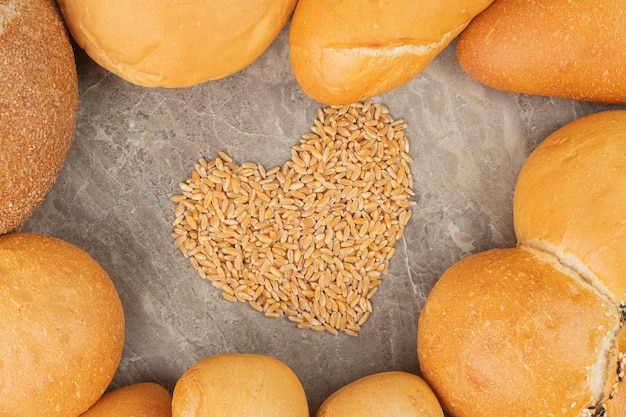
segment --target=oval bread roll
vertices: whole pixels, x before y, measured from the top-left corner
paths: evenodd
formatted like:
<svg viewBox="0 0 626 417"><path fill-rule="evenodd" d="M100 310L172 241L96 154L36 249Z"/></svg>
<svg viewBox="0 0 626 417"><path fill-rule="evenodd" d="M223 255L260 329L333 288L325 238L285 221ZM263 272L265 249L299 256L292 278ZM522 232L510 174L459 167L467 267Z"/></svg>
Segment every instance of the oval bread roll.
<svg viewBox="0 0 626 417"><path fill-rule="evenodd" d="M410 81L420 72L465 28L472 18L485 9L493 0L476 0L466 1L450 0L428 1L405 0L390 2L371 0L357 2L326 0L299 0L292 18L289 35L291 63L295 77L305 93L319 102L332 105L342 105L349 104L384 93Z"/></svg>
<svg viewBox="0 0 626 417"><path fill-rule="evenodd" d="M546 138L530 155L519 174L514 197L513 217L518 243L517 248L497 249L473 255L454 264L438 281L428 297L418 323L418 357L423 375L447 410L456 417L477 417L490 415L608 417L626 417L626 386L622 383L626 364L626 265L624 258L626 243L626 111L614 110L584 116L560 128Z"/></svg>
<svg viewBox="0 0 626 417"><path fill-rule="evenodd" d="M110 278L98 263L84 251L69 243L53 237L32 233L13 233L0 236L0 318L0 408L2 415L14 417L76 417L85 411L99 399L111 381L119 364L124 341L124 316L120 299Z"/></svg>
<svg viewBox="0 0 626 417"><path fill-rule="evenodd" d="M86 412L80 415L82 417L171 417L171 394L164 388L156 383L146 382L129 385L115 389L106 393Z"/></svg>
<svg viewBox="0 0 626 417"><path fill-rule="evenodd" d="M0 234L16 231L22 227L51 190L63 166L74 135L78 109L78 86L76 69L72 47L60 14L53 0L8 0L0 2Z"/></svg>
<svg viewBox="0 0 626 417"><path fill-rule="evenodd" d="M124 0L115 2L114 8L108 0L57 0L74 40L98 64L129 82L146 87L185 87L225 77L237 72L255 61L270 45L286 23L295 6L296 0L259 0L255 1L235 0L226 1L208 0L168 1L164 0L150 1Z"/></svg>
<svg viewBox="0 0 626 417"><path fill-rule="evenodd" d="M389 371L366 376L352 382L343 387L334 393L324 401L318 410L316 417L360 417L364 416L373 417L443 417L443 412L439 403L433 392L423 379L414 374L398 371Z"/></svg>
<svg viewBox="0 0 626 417"><path fill-rule="evenodd" d="M303 387L295 374L286 364L269 356L249 354L222 354L209 357L195 364L184 373L177 382L173 392L172 417L211 417L234 416L259 417L309 417L308 403Z"/></svg>
<svg viewBox="0 0 626 417"><path fill-rule="evenodd" d="M458 38L456 53L459 64L469 75L486 85L502 91L558 97L606 103L626 103L626 9L621 1L610 0L497 0L474 20Z"/></svg>

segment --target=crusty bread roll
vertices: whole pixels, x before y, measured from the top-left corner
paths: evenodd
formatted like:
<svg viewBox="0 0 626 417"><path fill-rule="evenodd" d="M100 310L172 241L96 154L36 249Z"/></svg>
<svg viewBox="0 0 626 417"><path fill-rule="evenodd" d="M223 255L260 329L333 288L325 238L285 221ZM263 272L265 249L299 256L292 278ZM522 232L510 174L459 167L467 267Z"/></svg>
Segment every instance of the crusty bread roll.
<svg viewBox="0 0 626 417"><path fill-rule="evenodd" d="M78 92L77 75L72 47L61 17L53 0L8 0L0 2L0 234L19 230L47 195L58 177L71 144L75 129L78 107Z"/></svg>
<svg viewBox="0 0 626 417"><path fill-rule="evenodd" d="M558 254L562 261L580 269L588 269L589 279L599 280L595 285L610 293L616 304L626 303L626 110L617 110L595 113L578 119L555 131L534 150L523 166L516 185L513 208L515 232L519 243Z"/></svg>
<svg viewBox="0 0 626 417"><path fill-rule="evenodd" d="M195 364L180 377L174 388L172 403L172 417L211 417L234 416L259 417L309 417L308 403L304 390L295 373L285 364L277 359L265 355L247 354L222 354L209 357Z"/></svg>
<svg viewBox="0 0 626 417"><path fill-rule="evenodd" d="M472 77L488 86L502 91L560 97L606 103L626 103L626 9L622 2L610 0L497 0L474 20L458 38L456 51L459 64Z"/></svg>
<svg viewBox="0 0 626 417"><path fill-rule="evenodd" d="M447 0L430 1L422 0L408 0L389 2L370 0L358 2L323 0L299 0L292 18L289 35L291 63L295 77L305 93L319 102L332 105L350 104L391 90L409 81L419 73L465 28L472 18L486 8L494 0L473 0L469 1Z"/></svg>
<svg viewBox="0 0 626 417"><path fill-rule="evenodd" d="M60 8L73 37L92 59L106 69L132 83L148 87L186 87L210 80L220 79L239 71L253 62L267 49L286 23L295 6L296 0L263 0L251 1L239 0L221 1L217 0L153 1L124 0L115 2L114 8L109 0L57 0Z"/></svg>
<svg viewBox="0 0 626 417"><path fill-rule="evenodd" d="M626 386L622 382L626 365L626 328L623 324L626 317L626 263L624 259L626 238L626 110L600 112L580 118L551 133L531 154L521 170L515 189L513 215L518 244L516 248L496 249L473 255L451 266L437 282L427 299L418 323L418 357L423 375L447 410L456 417L477 417L491 415L539 416L626 417Z"/></svg>
<svg viewBox="0 0 626 417"><path fill-rule="evenodd" d="M76 417L85 411L99 399L111 381L119 364L124 340L124 316L119 296L109 276L95 260L78 247L54 237L32 233L19 232L0 236L0 331L0 415L15 417Z"/></svg>
<svg viewBox="0 0 626 417"><path fill-rule="evenodd" d="M416 375L399 371L387 371L366 376L351 382L335 392L324 401L317 412L316 417L406 417L410 416L433 417L443 417L443 411L435 395L423 379Z"/></svg>
<svg viewBox="0 0 626 417"><path fill-rule="evenodd" d="M150 382L143 382L126 386L112 390L104 394L87 412L83 413L80 417L171 417L171 395L165 388L158 384Z"/></svg>
<svg viewBox="0 0 626 417"><path fill-rule="evenodd" d="M518 247L506 249L496 249L472 255L456 263L443 274L434 286L420 315L418 330L418 356L422 374L438 396L444 408L456 417L501 416L547 416L580 417L583 410L596 406L604 396L607 380L615 369L616 335L620 326L620 315L617 306L574 273L563 268L556 259L542 253Z"/></svg>

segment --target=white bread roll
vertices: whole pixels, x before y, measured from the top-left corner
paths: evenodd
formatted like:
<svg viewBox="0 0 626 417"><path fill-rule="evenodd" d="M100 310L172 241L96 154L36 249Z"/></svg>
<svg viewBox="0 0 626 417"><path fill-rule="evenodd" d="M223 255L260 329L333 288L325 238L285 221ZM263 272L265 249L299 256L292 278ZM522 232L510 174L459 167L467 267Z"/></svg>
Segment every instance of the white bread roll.
<svg viewBox="0 0 626 417"><path fill-rule="evenodd" d="M32 233L12 233L0 237L0 318L0 415L15 417L76 417L85 411L99 399L111 381L119 364L124 340L124 316L120 299L110 278L98 263L84 251L73 245L53 237Z"/></svg>
<svg viewBox="0 0 626 417"><path fill-rule="evenodd" d="M519 175L515 191L513 211L516 236L520 243L554 253L565 263L580 269L588 269L589 279L598 280L595 284L610 294L617 305L626 302L626 110L617 110L595 113L578 119L557 130L549 136L534 150L525 163Z"/></svg>
<svg viewBox="0 0 626 417"><path fill-rule="evenodd" d="M7 0L0 4L0 234L19 230L45 198L58 177L71 144L75 129L78 107L78 89L76 68L70 40L54 1L50 0Z"/></svg>
<svg viewBox="0 0 626 417"><path fill-rule="evenodd" d="M419 320L418 335L418 356L423 374L446 408L456 417L476 417L488 415L610 417L626 417L626 387L622 382L626 365L626 263L623 258L626 245L626 110L594 113L569 123L548 136L531 154L520 172L514 196L513 218L519 247L480 253L460 261L443 274L429 295Z"/></svg>
<svg viewBox="0 0 626 417"><path fill-rule="evenodd" d="M317 412L316 417L412 417L444 417L443 412L439 403L433 392L423 379L416 375L399 371L389 371L366 376L351 382L335 392L324 401Z"/></svg>
<svg viewBox="0 0 626 417"><path fill-rule="evenodd" d="M126 386L112 390L104 394L87 412L83 413L80 417L171 417L171 395L165 388L155 383L147 382L143 382Z"/></svg>
<svg viewBox="0 0 626 417"><path fill-rule="evenodd" d="M421 313L418 328L418 356L422 374L438 396L444 408L455 417L504 416L531 417L584 417L608 395L615 378L618 333L621 325L619 309L605 296L582 280L577 274L562 267L556 258L533 250L517 247L506 249L496 249L472 255L456 263L443 274L433 288Z"/></svg>
<svg viewBox="0 0 626 417"><path fill-rule="evenodd" d="M289 37L291 62L295 77L306 94L319 102L332 105L350 104L391 90L411 80L420 72L465 28L472 18L485 9L493 0L439 0L435 1L419 0L407 0L388 2L369 0L357 2L326 0L299 0L292 18Z"/></svg>
<svg viewBox="0 0 626 417"><path fill-rule="evenodd" d="M626 9L622 2L611 0L497 0L477 17L458 38L456 51L459 64L472 77L490 87L504 91L609 103L626 103Z"/></svg>
<svg viewBox="0 0 626 417"><path fill-rule="evenodd" d="M98 64L129 82L146 87L185 87L225 77L239 71L253 62L267 49L286 23L295 6L296 0L261 0L253 1L239 0L221 1L217 0L151 1L128 0L116 1L114 7L109 0L57 0L74 40Z"/></svg>
<svg viewBox="0 0 626 417"><path fill-rule="evenodd" d="M303 387L295 374L286 364L269 356L250 354L222 354L209 357L193 365L178 380L174 389L172 403L172 417L212 417L235 416L258 417L309 417L308 403Z"/></svg>

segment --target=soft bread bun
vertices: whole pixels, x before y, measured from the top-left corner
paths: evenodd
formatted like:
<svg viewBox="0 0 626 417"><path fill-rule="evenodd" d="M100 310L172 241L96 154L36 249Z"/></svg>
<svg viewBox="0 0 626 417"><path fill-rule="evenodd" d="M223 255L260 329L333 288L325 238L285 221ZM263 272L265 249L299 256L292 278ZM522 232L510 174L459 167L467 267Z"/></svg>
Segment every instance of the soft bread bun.
<svg viewBox="0 0 626 417"><path fill-rule="evenodd" d="M424 380L416 375L399 371L389 371L365 376L346 385L334 393L324 401L318 410L316 417L406 417L410 416L431 417L444 417L443 411L436 397Z"/></svg>
<svg viewBox="0 0 626 417"><path fill-rule="evenodd" d="M0 408L2 415L14 417L76 417L86 410L100 398L112 379L120 361L124 339L124 316L120 299L112 282L100 265L84 251L73 245L54 237L32 233L12 233L0 236L0 315Z"/></svg>
<svg viewBox="0 0 626 417"><path fill-rule="evenodd" d="M502 91L560 97L606 103L626 103L626 9L622 2L611 0L553 0L549 1L531 0L497 0L477 17L458 38L456 51L459 64L472 77L488 86Z"/></svg>
<svg viewBox="0 0 626 417"><path fill-rule="evenodd" d="M456 417L503 416L534 416L590 417L603 399L609 395L608 386L613 383L617 354L617 337L620 326L619 308L609 299L574 272L562 266L555 257L528 248L516 247L507 249L494 249L469 256L450 267L435 284L421 313L418 325L418 355L422 374L437 395L445 410Z"/></svg>
<svg viewBox="0 0 626 417"><path fill-rule="evenodd" d="M89 410L81 415L81 417L171 417L171 394L164 388L158 384L150 382L143 382L126 386L112 390L103 395Z"/></svg>
<svg viewBox="0 0 626 417"><path fill-rule="evenodd" d="M617 305L626 301L626 110L617 110L596 113L578 119L557 130L545 139L531 154L521 169L515 190L513 212L515 230L519 243L557 254L562 262L586 271L590 279L599 280L593 284L609 292Z"/></svg>
<svg viewBox="0 0 626 417"><path fill-rule="evenodd" d="M239 71L253 62L268 48L286 23L295 6L296 0L259 0L255 1L237 0L142 1L130 0L116 1L113 8L109 0L57 0L72 35L79 46L98 64L129 82L146 87L185 87L225 77Z"/></svg>
<svg viewBox="0 0 626 417"><path fill-rule="evenodd" d="M0 2L0 234L19 230L47 195L58 177L71 144L75 129L78 107L78 92L77 75L72 47L61 17L53 0L8 0Z"/></svg>
<svg viewBox="0 0 626 417"><path fill-rule="evenodd" d="M437 1L419 0L407 0L388 2L369 0L357 2L326 0L299 0L291 21L289 37L291 63L295 77L305 93L317 101L332 105L350 104L391 90L409 81L419 73L465 28L472 18L485 9L494 0L441 0Z"/></svg>
<svg viewBox="0 0 626 417"><path fill-rule="evenodd" d="M308 403L303 387L295 374L286 364L270 356L251 354L222 354L209 357L195 364L182 375L175 385L172 402L172 417L211 417L234 416L259 417L309 417Z"/></svg>

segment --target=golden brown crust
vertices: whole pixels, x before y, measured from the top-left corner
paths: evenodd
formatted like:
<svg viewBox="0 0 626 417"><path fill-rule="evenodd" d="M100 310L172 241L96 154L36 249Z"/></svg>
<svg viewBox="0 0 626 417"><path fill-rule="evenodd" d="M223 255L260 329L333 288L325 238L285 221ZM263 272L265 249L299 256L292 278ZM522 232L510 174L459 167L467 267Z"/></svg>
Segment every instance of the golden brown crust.
<svg viewBox="0 0 626 417"><path fill-rule="evenodd" d="M98 64L129 82L148 87L185 87L228 76L246 67L259 57L273 41L287 21L295 6L296 0L225 1L220 0L176 2L164 0L146 2L136 1L117 1L113 8L108 0L84 1L80 0L58 0L60 8L76 43Z"/></svg>
<svg viewBox="0 0 626 417"><path fill-rule="evenodd" d="M0 235L22 227L51 189L59 174L70 146L75 129L78 107L78 90L76 69L72 48L60 15L53 1L47 0L36 0L20 1L11 0L0 4L0 87Z"/></svg>
<svg viewBox="0 0 626 417"><path fill-rule="evenodd" d="M626 47L626 9L622 3L610 0L554 0L550 1L532 0L497 0L472 22L458 38L457 47L458 62L467 73L484 84L503 91L552 96L591 101L611 103L626 103Z"/></svg>
<svg viewBox="0 0 626 417"><path fill-rule="evenodd" d="M124 339L124 316L120 299L114 286L107 274L93 258L75 246L53 237L31 233L12 233L0 237L0 317L0 381L0 409L4 415L36 417L75 417L90 407L103 393L112 379L120 360Z"/></svg>
<svg viewBox="0 0 626 417"><path fill-rule="evenodd" d="M289 37L291 62L294 74L305 93L321 103L336 105L348 104L386 92L409 81L424 69L456 36L474 16L486 8L494 0L480 0L464 1L450 0L433 2L409 0L397 1L392 3L370 0L361 2L357 5L348 1L318 0L299 0L292 18Z"/></svg>
<svg viewBox="0 0 626 417"><path fill-rule="evenodd" d="M443 412L437 398L424 380L416 375L405 372L395 371L389 371L366 376L352 382L335 392L324 401L318 410L316 417L360 417L364 416L377 417L402 417L406 416L443 417Z"/></svg>
<svg viewBox="0 0 626 417"><path fill-rule="evenodd" d="M135 417L171 417L171 394L163 387L155 383L146 382L129 385L115 389L104 394L87 412L83 413L80 417L120 417L124 416Z"/></svg>
<svg viewBox="0 0 626 417"><path fill-rule="evenodd" d="M543 141L528 158L519 175L515 191L513 212L516 235L521 244L533 246L558 253L564 263L586 267L595 275L611 294L616 304L626 301L626 290L624 249L626 245L626 161L626 111L617 110L597 113L580 118L557 130Z"/></svg>
<svg viewBox="0 0 626 417"><path fill-rule="evenodd" d="M496 249L475 254L456 263L444 273L435 285L420 316L418 330L418 356L423 376L438 396L444 408L456 417L507 415L536 417L553 415L580 417L583 410L596 404L602 396L614 334L620 322L618 311L606 298L561 268L555 259L519 247L507 249Z"/></svg>
<svg viewBox="0 0 626 417"><path fill-rule="evenodd" d="M253 415L257 417L309 417L308 403L303 387L294 372L285 364L278 360L268 356L251 354L222 354L209 357L195 364L180 377L174 389L172 403L172 417L208 417Z"/></svg>

